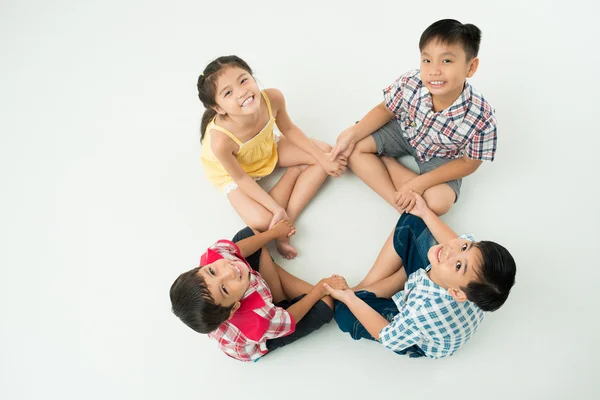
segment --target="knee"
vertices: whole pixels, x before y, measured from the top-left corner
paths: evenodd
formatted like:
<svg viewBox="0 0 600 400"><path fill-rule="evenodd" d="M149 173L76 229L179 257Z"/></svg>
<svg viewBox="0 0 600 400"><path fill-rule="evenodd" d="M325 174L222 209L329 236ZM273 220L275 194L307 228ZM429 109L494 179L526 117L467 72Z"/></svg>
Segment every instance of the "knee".
<svg viewBox="0 0 600 400"><path fill-rule="evenodd" d="M270 223L272 219L272 215L269 213L262 213L252 216L247 222L248 226L254 231L263 232L268 230Z"/></svg>
<svg viewBox="0 0 600 400"><path fill-rule="evenodd" d="M299 165L288 167L287 168L288 171L292 171L294 172L301 173L309 166L306 164L301 164L303 165Z"/></svg>
<svg viewBox="0 0 600 400"><path fill-rule="evenodd" d="M313 141L323 152L328 153L332 151L332 146L324 142L323 142L316 140L313 139Z"/></svg>
<svg viewBox="0 0 600 400"><path fill-rule="evenodd" d="M334 308L334 303L333 299L329 296L326 296L321 299L332 311Z"/></svg>
<svg viewBox="0 0 600 400"><path fill-rule="evenodd" d="M423 197L426 202L428 206L436 215L441 216L447 213L451 208L455 200L456 196L453 190L449 186L445 185L447 187L436 187L429 189L425 192Z"/></svg>

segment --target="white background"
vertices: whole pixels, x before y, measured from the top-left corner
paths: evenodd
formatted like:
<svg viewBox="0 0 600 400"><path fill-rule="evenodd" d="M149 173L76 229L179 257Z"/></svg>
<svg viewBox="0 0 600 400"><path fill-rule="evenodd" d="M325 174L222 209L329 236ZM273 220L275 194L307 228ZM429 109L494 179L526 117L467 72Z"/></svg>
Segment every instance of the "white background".
<svg viewBox="0 0 600 400"><path fill-rule="evenodd" d="M598 244L600 227L598 211L598 26L591 1L513 1L345 2L137 1L1 1L0 8L0 399L45 399L307 398L582 399L598 398ZM206 63L221 55L238 54L252 66L261 86L278 88L286 95L290 116L308 135L329 142L382 99L381 89L419 63L418 40L426 26L443 17L477 24L483 31L479 70L470 81L497 110L499 137L497 158L464 181L461 199L444 219L457 230L504 244L517 260L517 283L505 307L486 318L474 338L452 358L436 361L397 356L371 341L353 341L333 323L306 339L271 354L255 364L237 362L220 353L212 341L191 331L171 314L168 290L178 274L195 266L203 250L217 239L231 236L244 225L224 197L205 180L200 162L199 123L203 109L197 97L196 80ZM397 219L397 213L350 172L338 180L329 180L299 219L294 242L301 254L295 261L281 261L283 267L311 283L332 273L341 273L354 285L366 274Z"/></svg>

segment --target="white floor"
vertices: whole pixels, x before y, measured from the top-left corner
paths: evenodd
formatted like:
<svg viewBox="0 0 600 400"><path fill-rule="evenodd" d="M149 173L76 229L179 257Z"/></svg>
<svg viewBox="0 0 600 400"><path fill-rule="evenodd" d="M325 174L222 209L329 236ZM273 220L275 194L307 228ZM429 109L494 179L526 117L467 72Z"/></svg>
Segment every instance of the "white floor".
<svg viewBox="0 0 600 400"><path fill-rule="evenodd" d="M599 399L598 273L598 152L600 140L597 117L599 31L591 1L551 2L496 1L368 2L289 2L193 1L6 1L0 3L0 249L0 399L159 399L192 398L304 399L423 398L466 399ZM372 342L354 342L331 324L307 339L275 352L254 365L237 362L221 354L212 342L186 328L170 313L169 287L179 273L195 266L202 251L216 239L233 235L243 225L224 197L205 181L199 158L198 126L202 110L195 87L197 76L213 57L235 53L248 61L263 86L280 88L286 96L291 117L309 135L333 143L337 135L381 100L381 90L406 70L418 67L418 37L429 24L446 16L477 24L483 31L479 70L471 82L496 109L500 127L497 160L464 181L462 198L444 219L458 231L501 242L513 253L518 265L517 283L506 306L487 317L476 336L453 357L440 361L399 357ZM328 181L300 219L295 243L302 256L281 265L311 283L335 271L355 284L367 272L396 219L397 214L351 173Z"/></svg>

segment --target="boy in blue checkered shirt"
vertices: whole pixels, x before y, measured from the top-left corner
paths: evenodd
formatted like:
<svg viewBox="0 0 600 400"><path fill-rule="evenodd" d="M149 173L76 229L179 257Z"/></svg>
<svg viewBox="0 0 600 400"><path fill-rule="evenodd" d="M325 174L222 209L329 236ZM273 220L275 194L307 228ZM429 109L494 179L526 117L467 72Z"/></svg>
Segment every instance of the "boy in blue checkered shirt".
<svg viewBox="0 0 600 400"><path fill-rule="evenodd" d="M474 25L461 23L455 20L446 19L435 22L423 32L419 44L421 56L420 69L405 73L383 91L384 100L370 111L357 123L340 134L331 155L332 160L340 154L349 157L349 165L354 173L385 200L398 210L409 212L414 205L415 200L410 191L423 195L432 210L438 215L445 214L459 197L462 178L475 172L483 161L494 161L497 143L496 122L493 108L467 81L477 70L479 63L477 56L482 32ZM395 160L403 156L413 156L420 170L419 176Z"/></svg>
<svg viewBox="0 0 600 400"><path fill-rule="evenodd" d="M386 242L374 265L363 281L353 289L337 290L324 285L335 301L335 319L341 330L349 333L354 340L364 338L378 341L386 347L399 354L408 354L412 357L442 358L451 355L467 342L477 329L484 316L484 311L495 311L504 304L514 283L516 271L514 259L504 247L489 241L476 241L470 236L458 236L429 208L421 196L413 192L416 202L411 211L411 215L404 213Z"/></svg>

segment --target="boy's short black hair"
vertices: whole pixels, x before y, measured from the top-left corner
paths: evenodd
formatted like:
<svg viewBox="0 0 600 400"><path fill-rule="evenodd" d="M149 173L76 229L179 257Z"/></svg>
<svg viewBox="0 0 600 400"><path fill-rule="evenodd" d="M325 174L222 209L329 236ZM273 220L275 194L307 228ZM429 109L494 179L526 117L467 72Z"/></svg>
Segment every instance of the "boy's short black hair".
<svg viewBox="0 0 600 400"><path fill-rule="evenodd" d="M466 293L467 298L484 311L494 311L501 307L508 297L510 291L515 282L516 266L514 259L507 249L497 243L489 241L475 242L474 246L480 250L482 254L482 262L480 270L477 272L478 280L472 281L465 287L460 288Z"/></svg>
<svg viewBox="0 0 600 400"><path fill-rule="evenodd" d="M445 44L451 44L460 43L465 51L467 58L467 62L477 57L481 40L481 30L476 26L472 24L463 24L456 20L450 19L445 19L436 22L429 26L422 34L419 43L419 47L420 51L433 40L438 40Z"/></svg>
<svg viewBox="0 0 600 400"><path fill-rule="evenodd" d="M188 326L195 331L204 334L210 333L218 328L220 324L224 322L229 318L233 305L226 307L216 304L206 284L204 279L198 272L201 267L197 267L187 272L181 274L172 285L170 291L170 297L172 305L172 312Z"/></svg>

